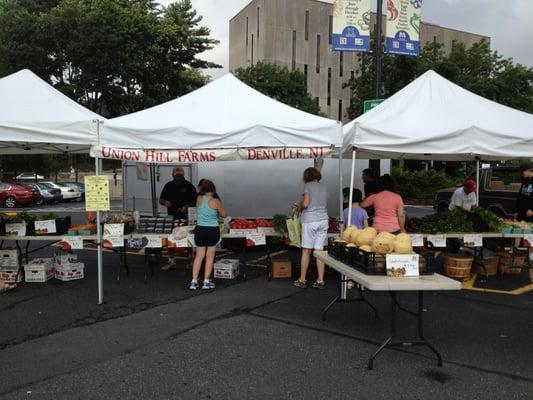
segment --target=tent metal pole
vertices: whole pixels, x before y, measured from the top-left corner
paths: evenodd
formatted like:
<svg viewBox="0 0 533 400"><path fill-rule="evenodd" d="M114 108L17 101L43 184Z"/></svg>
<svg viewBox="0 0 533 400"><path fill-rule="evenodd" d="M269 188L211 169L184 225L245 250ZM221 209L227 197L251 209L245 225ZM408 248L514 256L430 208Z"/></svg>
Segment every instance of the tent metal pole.
<svg viewBox="0 0 533 400"><path fill-rule="evenodd" d="M479 201L480 179L480 162L479 158L476 158L476 183L477 187L476 194L476 200L478 208L480 206Z"/></svg>
<svg viewBox="0 0 533 400"><path fill-rule="evenodd" d="M97 236L97 255L98 277L98 303L99 305L103 304L104 299L103 292L103 263L102 240L101 215L100 211L97 211L96 214ZM95 159L95 172L98 177L101 173L101 160L97 157ZM101 121L97 120L97 140L98 146L100 143L100 125Z"/></svg>
<svg viewBox="0 0 533 400"><path fill-rule="evenodd" d="M354 180L355 174L356 156L357 150L354 146L352 153L351 173L350 178L350 189L349 193L348 212L348 221L345 221L345 225L349 227L350 223L352 214L352 210L351 206L353 201L353 196ZM347 297L347 286L346 277L342 276L341 290L340 294L340 298L344 301Z"/></svg>
<svg viewBox="0 0 533 400"><path fill-rule="evenodd" d="M342 219L343 211L343 199L344 201L343 194L343 183L342 162L342 147L340 147L339 150L339 184L340 196L339 203L340 209L339 219ZM341 225L341 234L344 229L344 225Z"/></svg>
<svg viewBox="0 0 533 400"><path fill-rule="evenodd" d="M122 162L122 212L125 213L126 211L127 206L126 201L126 165L124 159Z"/></svg>

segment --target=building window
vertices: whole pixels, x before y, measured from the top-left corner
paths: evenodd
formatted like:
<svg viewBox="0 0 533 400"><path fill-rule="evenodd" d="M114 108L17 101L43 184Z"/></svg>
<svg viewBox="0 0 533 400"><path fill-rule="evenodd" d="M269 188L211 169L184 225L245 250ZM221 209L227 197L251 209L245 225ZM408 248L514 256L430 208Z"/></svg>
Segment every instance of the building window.
<svg viewBox="0 0 533 400"><path fill-rule="evenodd" d="M332 43L333 25L333 16L329 16L329 34L328 41L331 46Z"/></svg>
<svg viewBox="0 0 533 400"><path fill-rule="evenodd" d="M292 63L291 68L292 66L292 71L294 71L296 67L296 32L297 31L293 30L292 35Z"/></svg>
<svg viewBox="0 0 533 400"><path fill-rule="evenodd" d="M433 42L436 43L437 42L437 38L435 35L433 38Z"/></svg>
<svg viewBox="0 0 533 400"><path fill-rule="evenodd" d="M355 73L352 69L352 71L350 71L350 78L352 81L355 77Z"/></svg>
<svg viewBox="0 0 533 400"><path fill-rule="evenodd" d="M254 63L254 34L251 34L251 64L253 67Z"/></svg>
<svg viewBox="0 0 533 400"><path fill-rule="evenodd" d="M327 105L330 106L331 104L331 94L332 76L332 69L330 68L328 68L328 72L327 91Z"/></svg>
<svg viewBox="0 0 533 400"><path fill-rule="evenodd" d="M342 121L343 117L343 103L341 98L339 101L338 119L338 121Z"/></svg>
<svg viewBox="0 0 533 400"><path fill-rule="evenodd" d="M257 11L257 37L259 40L260 32L260 9L258 6Z"/></svg>
<svg viewBox="0 0 533 400"><path fill-rule="evenodd" d="M307 93L308 79L308 64L305 64L304 67L305 86L305 87Z"/></svg>
<svg viewBox="0 0 533 400"><path fill-rule="evenodd" d="M309 38L309 12L310 11L306 10L305 15L305 40L308 40Z"/></svg>
<svg viewBox="0 0 533 400"><path fill-rule="evenodd" d="M315 97L315 103L317 107L320 107L319 101L319 97Z"/></svg>
<svg viewBox="0 0 533 400"><path fill-rule="evenodd" d="M343 77L343 70L344 56L344 52L342 51L340 51L340 55L339 72L339 76L342 77Z"/></svg>
<svg viewBox="0 0 533 400"><path fill-rule="evenodd" d="M318 34L317 36L317 40L316 57L316 73L320 73L320 34Z"/></svg>
<svg viewBox="0 0 533 400"><path fill-rule="evenodd" d="M246 46L250 45L249 44L249 20L247 16L246 18Z"/></svg>

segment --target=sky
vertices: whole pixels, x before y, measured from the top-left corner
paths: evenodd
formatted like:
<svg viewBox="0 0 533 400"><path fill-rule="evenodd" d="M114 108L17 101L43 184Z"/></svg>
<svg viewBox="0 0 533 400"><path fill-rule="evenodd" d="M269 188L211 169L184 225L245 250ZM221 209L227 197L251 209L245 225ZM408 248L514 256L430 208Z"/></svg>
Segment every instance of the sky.
<svg viewBox="0 0 533 400"><path fill-rule="evenodd" d="M533 68L533 0L424 0L422 12L422 21L460 30L490 36L492 49L496 50L506 58L511 57L517 62ZM228 71L229 45L229 20L241 10L251 0L192 0L193 6L203 18L202 24L210 28L212 37L221 41L213 50L202 54L202 58L216 62L223 66L223 70L213 70L206 72L213 77L217 77ZM168 0L160 0L160 4L167 5L174 1ZM376 11L376 0L373 0L372 10ZM385 10L387 1L383 0Z"/></svg>

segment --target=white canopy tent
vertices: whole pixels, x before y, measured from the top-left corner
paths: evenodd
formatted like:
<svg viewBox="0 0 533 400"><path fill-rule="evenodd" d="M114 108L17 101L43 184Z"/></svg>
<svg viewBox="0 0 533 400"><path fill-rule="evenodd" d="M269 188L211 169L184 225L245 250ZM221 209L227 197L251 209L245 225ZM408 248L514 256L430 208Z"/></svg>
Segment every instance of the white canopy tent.
<svg viewBox="0 0 533 400"><path fill-rule="evenodd" d="M339 122L307 113L285 105L262 94L243 83L231 74L226 75L187 95L143 111L110 120L102 127L100 146L93 146L90 153L94 156L131 161L166 163L186 163L251 159L294 159L327 157L333 153L334 148L340 147L342 139L342 127Z"/></svg>
<svg viewBox="0 0 533 400"><path fill-rule="evenodd" d="M530 158L533 154L533 115L504 106L472 93L449 81L433 71L428 71L417 79L372 110L346 125L344 129L343 152L349 152L356 146L358 158L378 159L383 158L404 159L459 160L473 160L480 158L487 160L499 160L511 158Z"/></svg>
<svg viewBox="0 0 533 400"><path fill-rule="evenodd" d="M512 158L529 158L533 156L533 115L504 106L472 93L449 81L433 71L429 71L424 74L375 108L348 124L344 128L343 153L352 152L352 178L351 187L353 187L353 167L356 158L371 159L393 158L398 159L461 160L477 160L477 179L479 183L479 160L500 160Z"/></svg>
<svg viewBox="0 0 533 400"><path fill-rule="evenodd" d="M103 118L72 100L42 80L32 72L26 69L0 79L0 154L28 154L88 152L91 144L96 143L96 120L102 120Z"/></svg>
<svg viewBox="0 0 533 400"><path fill-rule="evenodd" d="M98 134L99 126L103 118L97 114L83 107L55 89L30 71L26 69L0 79L0 154L18 154L22 155L35 154L88 152L91 145L98 143ZM98 294L99 304L103 303L103 280L100 217L99 211L97 215L98 239ZM96 173L100 174L100 161L96 158Z"/></svg>

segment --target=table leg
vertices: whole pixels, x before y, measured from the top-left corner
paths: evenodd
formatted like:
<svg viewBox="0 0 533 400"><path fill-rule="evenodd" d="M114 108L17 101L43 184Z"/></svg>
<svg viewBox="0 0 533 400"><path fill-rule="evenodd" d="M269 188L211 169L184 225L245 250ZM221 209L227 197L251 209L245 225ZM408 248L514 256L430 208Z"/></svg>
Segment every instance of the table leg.
<svg viewBox="0 0 533 400"><path fill-rule="evenodd" d="M147 284L148 276L148 270L150 262L150 249L146 248L145 247L144 260L145 267L144 276L144 283Z"/></svg>
<svg viewBox="0 0 533 400"><path fill-rule="evenodd" d="M123 264L126 271L127 278L128 276L129 278L130 274L129 267L127 263L127 250L126 243L123 248Z"/></svg>
<svg viewBox="0 0 533 400"><path fill-rule="evenodd" d="M394 337L396 333L396 323L397 313L399 308L398 303L396 296L396 292L390 292L391 298L391 317L390 334L388 338L384 341L370 359L368 363L368 369L373 370L374 359L390 344Z"/></svg>
<svg viewBox="0 0 533 400"><path fill-rule="evenodd" d="M378 314L377 310L368 300L365 296L360 285L358 288L359 297L355 298L345 298L347 299L342 298L342 287L344 282L345 284L348 280L341 279L339 282L338 290L337 294L333 300L323 309L322 314L322 320L325 321L327 312L337 303L363 302L369 306L372 310L374 312L375 318L378 318Z"/></svg>
<svg viewBox="0 0 533 400"><path fill-rule="evenodd" d="M326 315L330 308L341 299L339 295L336 295L334 299L323 309L322 314L322 320L325 321L326 319Z"/></svg>
<svg viewBox="0 0 533 400"><path fill-rule="evenodd" d="M437 357L438 361L438 367L442 367L443 363L441 354L430 344L424 336L423 331L423 292L419 290L418 295L418 335L421 340L434 352Z"/></svg>

